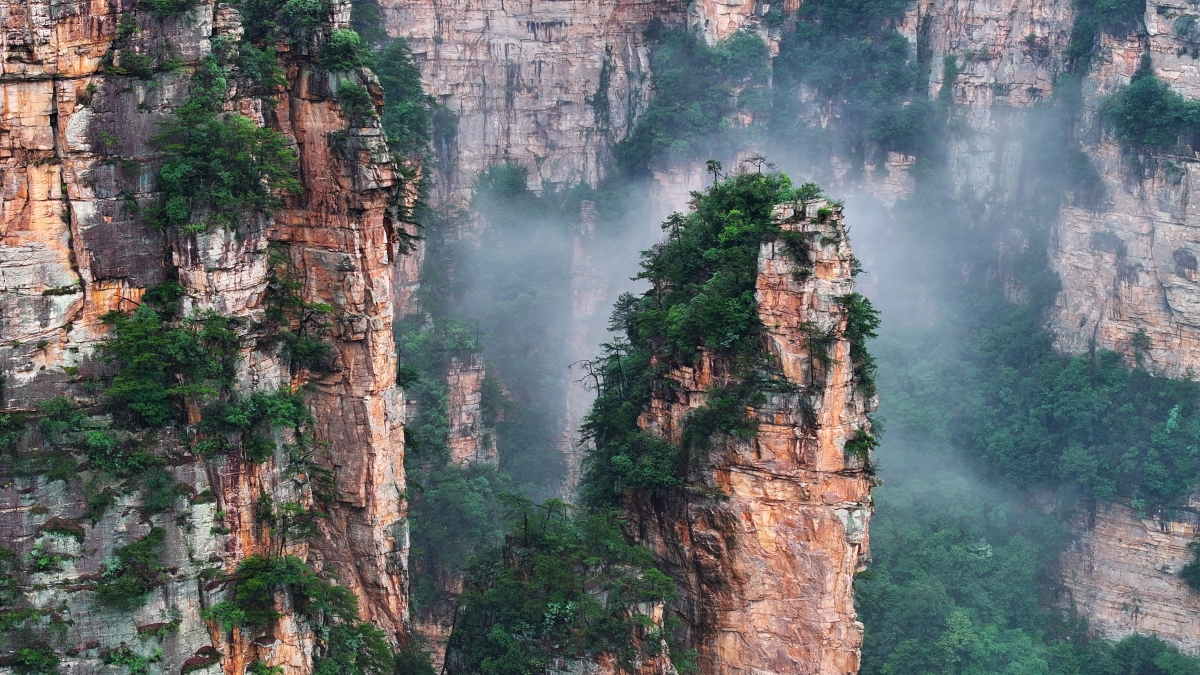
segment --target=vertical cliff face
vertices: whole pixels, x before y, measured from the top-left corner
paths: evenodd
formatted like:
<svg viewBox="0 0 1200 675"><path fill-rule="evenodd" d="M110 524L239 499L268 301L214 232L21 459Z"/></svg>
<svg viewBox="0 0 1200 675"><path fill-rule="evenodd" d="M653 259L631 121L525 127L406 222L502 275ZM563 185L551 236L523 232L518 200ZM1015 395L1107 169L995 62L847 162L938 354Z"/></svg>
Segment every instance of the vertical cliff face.
<svg viewBox="0 0 1200 675"><path fill-rule="evenodd" d="M759 672L845 674L857 672L862 626L855 619L851 582L866 558L871 480L865 457L857 456L850 440L869 432L873 402L854 386L844 308L839 299L853 290L850 249L839 217L822 223L816 218L817 204L781 204L772 215L783 230L802 234L814 272L798 277L794 261L779 241L761 245L757 291L759 317L767 328L766 347L794 391L768 393L766 403L748 411L759 424L753 439L720 436L689 472L682 498L626 497L633 538L651 550L681 586L680 611L703 673ZM731 384L730 364L705 353L696 366L671 370L638 425L670 441L679 440L686 413L703 405L712 388ZM829 335L828 359L815 352L813 334Z"/></svg>
<svg viewBox="0 0 1200 675"><path fill-rule="evenodd" d="M595 181L603 175L603 162L609 145L623 134L642 108L646 95L648 54L641 31L655 18L676 22L680 7L650 0L580 0L511 4L492 2L382 0L387 33L408 38L423 73L425 88L458 119L456 129L435 139L435 151L446 163L436 178L435 193L442 200L468 195L475 175L492 165L513 162L529 168L531 186Z"/></svg>
<svg viewBox="0 0 1200 675"><path fill-rule="evenodd" d="M1065 351L1080 352L1092 343L1131 355L1133 337L1141 331L1149 339L1141 354L1152 369L1177 378L1200 365L1200 286L1194 261L1200 244L1195 231L1200 219L1190 199L1190 187L1196 178L1196 157L1166 152L1139 163L1108 134L1085 144L1103 179L1108 201L1098 213L1078 208L1064 210L1060 220L1060 242L1053 259L1064 284L1055 319L1059 344ZM1103 40L1087 83L1087 114L1094 120L1099 98L1128 83L1144 52L1149 54L1154 72L1178 92L1190 98L1200 97L1200 75L1193 57L1194 45L1186 31L1181 35L1174 25L1191 14L1190 5L1150 0L1144 18L1146 33Z"/></svg>
<svg viewBox="0 0 1200 675"><path fill-rule="evenodd" d="M1195 514L1177 514L1175 519L1143 518L1126 505L1099 506L1095 511L1081 515L1076 527L1080 535L1063 557L1063 582L1068 592L1067 601L1087 617L1093 628L1115 639L1138 633L1156 635L1190 654L1200 654L1200 610L1195 602L1196 594L1179 576L1179 571L1195 557L1191 545L1200 531ZM1188 508L1195 509L1197 501L1193 498Z"/></svg>
<svg viewBox="0 0 1200 675"><path fill-rule="evenodd" d="M245 212L236 228L211 227L191 233L149 225L149 216L162 199L157 176L165 158L155 139L172 113L198 85L194 74L222 36L229 45L243 33L240 14L227 4L199 3L177 15L159 16L132 3L88 2L65 6L23 1L3 4L2 72L0 250L1 413L16 428L1 490L0 540L19 560L20 606L62 622L65 630L46 632L43 618L24 625L28 639L45 640L71 672L94 672L129 650L149 656L161 645L161 669L241 674L252 661L310 673L317 639L311 626L285 602L283 616L264 628L227 631L202 613L230 595L234 582L222 580L250 555L296 555L355 591L362 615L396 639L405 635L407 535L404 519L403 402L396 392L390 269L403 254L394 207L399 186L376 118L349 119L333 100L338 87L355 82L380 101L378 82L364 69L334 75L314 67L314 56L330 25L307 42L297 41L281 60L286 81L262 93L231 75L223 108L280 133L297 154L300 189L272 214ZM189 404L182 422L159 430L117 429L113 433L122 448L148 452L172 491L164 504L147 502L146 474L113 475L84 450L77 434L58 440L48 431L46 401L62 396L84 416L71 424L107 433L115 423L102 386L117 365L101 362L96 347L111 329L100 318L109 311L136 310L147 287L175 278L183 291L175 321L209 310L234 319L234 397L303 390L312 419L293 430L275 429L269 456L250 461L241 452L201 455L197 408ZM324 369L290 363L280 340L263 331L270 289L283 275L294 282L298 302L329 305L328 320L315 330L334 348ZM102 605L94 592L113 572L117 551L158 532L163 538L145 603L124 610ZM268 526L263 499L323 511L318 534L306 542ZM333 472L330 495L313 486L322 467ZM334 7L333 27L348 22L348 4ZM135 77L137 55L149 59ZM46 460L66 471L46 472Z"/></svg>
<svg viewBox="0 0 1200 675"><path fill-rule="evenodd" d="M450 422L448 442L451 454L450 461L464 467L479 463L496 465L499 459L492 432L484 426L482 407L482 396L485 371L482 355L476 352L464 357L455 356L451 358L446 375Z"/></svg>
<svg viewBox="0 0 1200 675"><path fill-rule="evenodd" d="M1173 27L1192 10L1182 4L1150 0L1144 16L1145 35L1131 28L1124 37L1102 36L1083 82L1083 109L1074 131L1103 181L1105 196L1102 204L1066 204L1058 216L1052 264L1064 284L1052 320L1060 349L1072 353L1084 352L1092 345L1130 354L1132 337L1141 330L1148 335L1147 364L1162 374L1180 376L1198 363L1195 272L1189 189L1195 158L1167 153L1138 168L1110 134L1103 133L1097 113L1102 98L1128 83L1144 53L1149 53L1155 73L1186 97L1200 96L1200 77L1192 55L1193 43ZM973 132L957 135L949 153L955 184L994 201L1009 198L1020 183L1021 158L1026 155L1031 121L1025 110L1050 98L1066 70L1065 54L1075 17L1070 2L1040 0L1033 2L947 4L919 2L900 25L909 40L928 50L931 64L929 94L936 97L945 85L952 93L956 114ZM944 82L946 70L935 66L948 56L955 57L954 81Z"/></svg>

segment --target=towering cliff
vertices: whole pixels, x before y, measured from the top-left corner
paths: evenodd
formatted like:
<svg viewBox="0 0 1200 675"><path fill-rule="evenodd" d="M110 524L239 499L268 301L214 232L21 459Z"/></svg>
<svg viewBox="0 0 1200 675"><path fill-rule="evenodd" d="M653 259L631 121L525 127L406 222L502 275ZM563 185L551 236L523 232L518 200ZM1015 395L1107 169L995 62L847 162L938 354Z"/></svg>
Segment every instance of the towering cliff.
<svg viewBox="0 0 1200 675"><path fill-rule="evenodd" d="M434 146L444 163L435 180L435 194L443 200L467 196L476 174L492 165L514 162L530 169L530 184L535 188L583 182L594 183L602 176L609 146L628 130L645 104L649 54L641 33L655 19L678 24L682 6L648 0L586 0L566 2L537 2L515 5L498 2L411 2L407 0L381 0L387 33L409 39L424 75L426 89L451 115Z"/></svg>
<svg viewBox="0 0 1200 675"><path fill-rule="evenodd" d="M382 93L370 70L318 59L350 17L344 2L279 38L281 71L254 76L246 55L263 54L261 28L226 3L7 3L3 5L3 214L0 276L5 462L0 533L14 555L6 572L21 592L4 600L17 618L4 646L20 660L50 654L73 672L94 672L109 664L157 663L165 671L242 673L252 662L310 673L315 660L346 658L340 639L372 621L392 643L405 639L407 615L403 402L396 391L390 270L406 251L396 205L404 198L375 114L348 114L333 95L348 87L368 94L367 108L379 107ZM282 612L248 596L249 561L292 561L290 581L264 571ZM338 609L319 609L311 598L332 579L354 594ZM224 376L193 380L187 344L202 349ZM250 170L249 177L221 193L212 188L228 178L189 161L210 162L213 171ZM159 409L135 392L154 392L156 372L168 378ZM252 602L256 619L219 612ZM105 391L114 375L132 389Z"/></svg>
<svg viewBox="0 0 1200 675"><path fill-rule="evenodd" d="M838 211L826 219L824 200L778 205L771 214L785 237L761 244L755 293L767 351L785 381L744 410L758 428L750 437L716 434L710 448L692 459L680 493L628 493L623 502L631 521L628 528L636 541L650 549L682 588L679 612L689 630L689 644L698 650L701 673L749 672L857 673L862 627L856 621L851 582L867 558L867 524L871 514L869 452L871 396L856 380L845 300L853 291L853 258ZM706 350L694 365L674 368L665 373L638 425L654 435L679 444L699 409L740 381L732 362ZM797 260L807 261L810 272L797 272Z"/></svg>
<svg viewBox="0 0 1200 675"><path fill-rule="evenodd" d="M1155 370L1176 378L1196 369L1200 361L1196 308L1200 290L1193 268L1197 216L1190 202L1189 187L1196 163L1189 143L1139 158L1140 150L1122 146L1110 133L1091 138L1086 148L1103 178L1108 201L1095 213L1082 209L1067 209L1061 214L1054 264L1064 283L1055 318L1061 348L1075 352L1086 350L1091 343L1131 354L1134 335L1146 334L1145 356ZM1196 43L1186 27L1192 14L1189 6L1151 0L1146 5L1142 29L1104 38L1087 79L1086 118L1095 125L1099 99L1128 84L1144 53L1149 55L1153 72L1176 91L1190 98L1200 97L1200 76L1192 56Z"/></svg>

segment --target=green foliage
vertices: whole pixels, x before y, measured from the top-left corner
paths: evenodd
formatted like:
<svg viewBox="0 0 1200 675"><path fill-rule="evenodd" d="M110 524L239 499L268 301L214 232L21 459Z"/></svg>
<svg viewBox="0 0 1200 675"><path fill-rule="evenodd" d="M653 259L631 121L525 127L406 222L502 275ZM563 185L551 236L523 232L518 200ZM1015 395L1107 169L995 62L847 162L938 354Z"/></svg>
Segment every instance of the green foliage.
<svg viewBox="0 0 1200 675"><path fill-rule="evenodd" d="M162 648L157 648L155 652L148 656L137 653L123 644L116 649L104 653L102 659L105 664L110 665L122 666L126 668L128 675L147 675L150 671L151 664L158 663L162 658Z"/></svg>
<svg viewBox="0 0 1200 675"><path fill-rule="evenodd" d="M332 583L295 556L275 556L267 558L255 555L248 558L240 564L236 573L232 598L218 603L205 612L205 618L216 621L226 630L237 628L264 628L281 616L275 602L275 593L286 590L296 612L310 621L320 624L319 635L322 641L314 655L314 672L320 675L385 675L392 672L394 660L385 633L373 625L359 620L357 601L352 591ZM262 663L258 671L268 673L273 671Z"/></svg>
<svg viewBox="0 0 1200 675"><path fill-rule="evenodd" d="M331 5L328 0L285 0L279 10L283 25L294 31L298 29L306 31L313 31L322 27L326 24Z"/></svg>
<svg viewBox="0 0 1200 675"><path fill-rule="evenodd" d="M127 476L143 472L155 463L154 458L145 451L120 442L114 432L105 428L106 424L94 421L72 401L61 395L50 400L38 402L37 406L42 416L38 426L44 437L52 446L74 448L85 452L91 467L119 476ZM61 475L73 469L74 464L64 457L64 462L47 473L47 478L68 480L72 475Z"/></svg>
<svg viewBox="0 0 1200 675"><path fill-rule="evenodd" d="M635 345L654 343L659 353L667 358L690 361L701 347L726 355L748 355L756 353L763 328L757 316L755 292L759 246L765 238L778 235L779 229L769 216L772 207L790 197L791 180L779 173L732 175L696 197L696 208L688 214L674 214L662 224L668 238L643 255L643 268L637 278L647 280L652 288L630 309L630 342Z"/></svg>
<svg viewBox="0 0 1200 675"><path fill-rule="evenodd" d="M133 51L129 49L115 50L115 58L105 66L105 72L117 75L122 75L147 80L153 77L155 70L155 61L151 56Z"/></svg>
<svg viewBox="0 0 1200 675"><path fill-rule="evenodd" d="M1146 8L1146 0L1074 0L1075 15L1069 46L1064 52L1064 56L1072 71L1081 74L1086 73L1101 34L1106 33L1122 39L1142 23Z"/></svg>
<svg viewBox="0 0 1200 675"><path fill-rule="evenodd" d="M328 71L348 71L353 69L372 65L373 58L367 43L361 39L356 31L349 29L338 29L333 32L322 49L317 64ZM301 2L305 0L289 0L289 5L295 2Z"/></svg>
<svg viewBox="0 0 1200 675"><path fill-rule="evenodd" d="M768 48L761 38L746 32L739 32L712 46L686 30L676 29L662 35L660 44L655 46L651 58L652 85L655 95L628 134L613 150L619 171L627 177L645 176L654 160L667 156L694 159L712 155L727 140L729 127L728 117L742 104L760 108L768 76Z"/></svg>
<svg viewBox="0 0 1200 675"><path fill-rule="evenodd" d="M232 402L217 402L207 409L200 428L205 431L226 432L250 430L261 424L267 424L273 427L291 426L295 428L312 420L302 394L284 390L272 393L257 392L244 399L238 399Z"/></svg>
<svg viewBox="0 0 1200 675"><path fill-rule="evenodd" d="M846 312L846 324L844 335L850 346L850 357L853 365L856 384L868 397L875 395L875 377L878 368L875 360L866 347L866 341L878 337L876 331L881 324L878 310L875 310L868 299L858 293L851 293L839 299Z"/></svg>
<svg viewBox="0 0 1200 675"><path fill-rule="evenodd" d="M278 445L271 439L265 436L254 434L245 439L242 444L244 453L247 460L253 463L262 463L272 458Z"/></svg>
<svg viewBox="0 0 1200 675"><path fill-rule="evenodd" d="M375 115L374 103L367 88L354 82L343 82L337 92L337 100L340 108L352 119Z"/></svg>
<svg viewBox="0 0 1200 675"><path fill-rule="evenodd" d="M54 517L38 528L38 532L57 535L65 537L70 537L81 543L84 538L84 529L78 522L58 517Z"/></svg>
<svg viewBox="0 0 1200 675"><path fill-rule="evenodd" d="M155 16L159 18L180 14L190 9L196 5L199 0L150 0L148 3L149 7Z"/></svg>
<svg viewBox="0 0 1200 675"><path fill-rule="evenodd" d="M1013 482L1027 485L1074 486L1107 501L1122 496L1154 508L1170 505L1200 480L1200 412L1195 403L1200 387L1195 382L1156 377L1142 369L1129 370L1117 354L1103 351L1093 356L1062 357L1053 351L1051 337L1039 329L1034 316L1014 310L995 325L981 331L975 346L977 356L956 412L963 416L965 442Z"/></svg>
<svg viewBox="0 0 1200 675"><path fill-rule="evenodd" d="M704 405L689 411L684 418L680 444L684 450L707 449L713 439L719 432L745 439L749 439L756 435L758 428L757 420L747 415L747 407L766 403L765 395L758 389L762 384L752 378L725 389L709 389Z"/></svg>
<svg viewBox="0 0 1200 675"><path fill-rule="evenodd" d="M126 612L134 610L143 605L149 592L165 580L165 570L159 566L159 558L163 550L166 533L162 528L155 527L142 539L119 548L115 552L115 558L108 562L95 591L95 599L101 606Z"/></svg>
<svg viewBox="0 0 1200 675"><path fill-rule="evenodd" d="M60 658L50 645L38 644L20 649L13 659L11 665L13 672L19 675L50 675L59 673Z"/></svg>
<svg viewBox="0 0 1200 675"><path fill-rule="evenodd" d="M826 146L830 152L840 151L859 161L873 148L915 154L926 154L935 138L937 114L924 92L928 70L895 26L910 4L899 0L834 0L830 2L802 4L794 31L785 32L774 68L773 83L777 90L772 123L773 136L817 147ZM815 120L809 119L799 93L800 86L815 90L823 97L836 102L838 119L832 136Z"/></svg>
<svg viewBox="0 0 1200 675"><path fill-rule="evenodd" d="M380 8L377 0L351 0L351 12L350 27L354 30L367 42L374 45L386 41L388 37L384 27L384 20L380 13Z"/></svg>
<svg viewBox="0 0 1200 675"><path fill-rule="evenodd" d="M460 569L475 551L498 542L502 534L502 515L496 496L506 488L507 478L490 466L480 465L463 468L449 463L449 391L444 379L452 358L467 358L482 348L476 329L468 324L443 318L423 326L415 317L400 325L398 342L402 362L416 375L406 383L406 395L417 400L417 418L406 429L406 473L415 489L410 495L409 508L412 541L410 557L412 585L411 598L415 609L421 611L448 600L442 582L447 571Z"/></svg>
<svg viewBox="0 0 1200 675"><path fill-rule="evenodd" d="M410 517L412 543L410 559L414 571L412 601L419 611L447 599L437 581L448 571L461 569L473 553L501 541L503 533L502 512L497 497L507 485L507 479L490 466L480 465L463 468L453 465L446 465L432 471L415 473L421 488L410 497Z"/></svg>
<svg viewBox="0 0 1200 675"><path fill-rule="evenodd" d="M25 416L17 413L0 413L0 452L14 450L17 446L22 435L27 427L27 421Z"/></svg>
<svg viewBox="0 0 1200 675"><path fill-rule="evenodd" d="M325 653L313 659L313 675L393 675L394 662L386 634L371 623L336 624L328 630Z"/></svg>
<svg viewBox="0 0 1200 675"><path fill-rule="evenodd" d="M58 571L66 557L46 551L44 543L40 541L34 545L26 557L26 563L31 571L39 573L45 573Z"/></svg>
<svg viewBox="0 0 1200 675"><path fill-rule="evenodd" d="M604 345L602 357L588 364L597 396L582 431L595 445L585 461L584 494L587 503L610 503L624 490L647 491L670 489L680 485L691 460L721 433L746 439L756 432L755 422L745 411L765 402L763 391L785 388L777 378L764 375L772 367L761 354L762 326L755 297L760 245L766 240L778 238L789 241L769 216L774 204L820 195L820 188L810 183L794 189L788 177L779 173L742 173L719 180L704 193L693 193L693 212L673 215L662 225L668 238L643 254L642 271L637 278L647 280L652 288L640 296L624 295L616 303L610 329L624 336ZM725 389L709 391L707 404L687 414L678 447L641 431L636 421L648 403L655 375L671 365L690 365L702 349L731 359L738 382ZM848 316L846 330L860 385L870 391L875 365L864 345L878 326L878 316L866 299L853 293L842 300ZM719 176L719 165L714 164L714 177Z"/></svg>
<svg viewBox="0 0 1200 675"><path fill-rule="evenodd" d="M1180 577L1193 589L1200 591L1200 548L1193 546L1194 559L1186 564L1179 572Z"/></svg>
<svg viewBox="0 0 1200 675"><path fill-rule="evenodd" d="M468 358L482 348L476 327L466 323L449 319L438 319L431 325L425 325L416 317L410 317L397 330L401 369L408 368L406 390L408 395L418 402L416 420L406 428L411 447L405 458L415 460L414 470L421 465L430 466L440 465L449 459L450 451L448 443L449 423L448 387L443 379L453 357Z"/></svg>
<svg viewBox="0 0 1200 675"><path fill-rule="evenodd" d="M1116 644L1088 639L1081 627L1066 623L1058 612L1044 611L1039 598L1067 535L1058 523L1014 495L974 482L945 450L907 449L890 464L887 484L875 490L876 514L871 523L872 566L855 581L859 615L866 626L862 672L866 675L943 672L988 674L1041 673L1048 675L1180 675L1200 672L1200 661L1182 656L1157 639L1134 635Z"/></svg>
<svg viewBox="0 0 1200 675"><path fill-rule="evenodd" d="M180 485L186 488L186 484L177 484L170 472L159 466L148 468L143 475L143 481L142 504L148 513L157 513L170 510L178 498L187 493L181 492Z"/></svg>
<svg viewBox="0 0 1200 675"><path fill-rule="evenodd" d="M282 354L289 359L289 365L294 369L304 368L317 373L334 372L337 368L337 348L324 337L328 332L331 325L329 318L335 309L329 304L304 301L300 295L304 285L291 264L285 249L275 246L268 252L271 269L268 279L268 286L264 298L266 324L271 334L279 336L283 342Z"/></svg>
<svg viewBox="0 0 1200 675"><path fill-rule="evenodd" d="M271 534L280 538L283 542L310 539L319 534L318 521L327 516L314 509L308 508L297 502L284 502L277 506L269 493L262 493L257 501L255 519L269 526Z"/></svg>
<svg viewBox="0 0 1200 675"><path fill-rule="evenodd" d="M269 88L287 85L283 70L279 64L276 49L272 44L261 49L249 42L243 41L237 45L238 54L236 60L237 69L244 76L264 87Z"/></svg>
<svg viewBox="0 0 1200 675"><path fill-rule="evenodd" d="M865 460L870 459L871 451L879 445L879 441L875 437L865 430L861 429L856 429L853 435L846 442L844 446L844 453L849 457Z"/></svg>
<svg viewBox="0 0 1200 675"><path fill-rule="evenodd" d="M422 87L420 70L414 61L408 42L400 37L388 43L378 56L373 68L384 91L383 127L390 147L404 156L412 156L427 150L432 137L432 120L436 105L431 97L425 93Z"/></svg>
<svg viewBox="0 0 1200 675"><path fill-rule="evenodd" d="M1186 99L1153 74L1147 54L1129 85L1106 98L1101 105L1101 115L1111 125L1120 141L1128 147L1173 150L1183 137L1186 145L1195 144L1193 138L1200 133L1200 101Z"/></svg>
<svg viewBox="0 0 1200 675"><path fill-rule="evenodd" d="M117 412L138 426L159 427L179 419L185 401L202 401L212 397L232 379L232 369L238 348L237 336L233 331L236 320L213 313L191 317L175 327L169 326L171 309L161 304L155 307L150 299L131 314L111 312L102 317L111 329L100 351L106 362L119 364L120 368L106 394L117 407Z"/></svg>
<svg viewBox="0 0 1200 675"><path fill-rule="evenodd" d="M298 193L302 186L292 175L297 156L285 137L274 130L257 126L252 120L236 113L223 113L221 108L228 85L225 69L211 56L201 63L192 80L192 92L172 113L163 130L155 139L165 157L159 173L159 186L165 196L159 219L164 226L200 231L214 224L229 227L237 226L242 212L271 212L280 205L279 191Z"/></svg>
<svg viewBox="0 0 1200 675"><path fill-rule="evenodd" d="M245 37L249 42L257 44L266 42L271 44L283 40L305 39L315 31L325 25L332 7L328 0L241 0L236 4L242 15Z"/></svg>
<svg viewBox="0 0 1200 675"><path fill-rule="evenodd" d="M414 637L395 654L395 675L436 675L428 652L420 641Z"/></svg>
<svg viewBox="0 0 1200 675"><path fill-rule="evenodd" d="M285 590L290 593L295 610L307 619L328 623L338 622L355 624L359 620L356 597L349 589L335 585L315 572L302 560L294 556L277 556L266 558L256 555L248 558L241 563L236 571L233 598L219 603L206 612L206 618L217 620L226 630L238 627L264 627L281 616L275 605L274 595L277 590Z"/></svg>
<svg viewBox="0 0 1200 675"><path fill-rule="evenodd" d="M505 544L482 551L468 567L466 583L460 602L462 606L447 650L455 658L461 658L466 671L490 675L543 672L554 658L587 658L605 650L626 664L637 654L633 636L655 624L636 610L637 603L670 600L676 596L670 579L650 566L650 551L628 545L613 511L569 513L570 507L554 499L540 505L516 497L508 499L510 535Z"/></svg>

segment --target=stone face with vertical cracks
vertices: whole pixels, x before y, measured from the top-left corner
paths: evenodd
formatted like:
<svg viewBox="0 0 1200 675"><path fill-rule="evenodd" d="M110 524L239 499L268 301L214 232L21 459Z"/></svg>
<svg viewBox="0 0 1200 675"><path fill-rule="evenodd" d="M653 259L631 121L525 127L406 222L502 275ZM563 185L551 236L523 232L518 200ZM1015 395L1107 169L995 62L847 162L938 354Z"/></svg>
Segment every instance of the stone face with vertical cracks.
<svg viewBox="0 0 1200 675"><path fill-rule="evenodd" d="M627 495L624 501L634 539L652 550L682 589L679 612L690 633L690 645L698 649L701 673L815 673L844 675L857 672L863 627L856 621L851 582L866 556L871 482L863 460L847 456L843 446L858 429L869 433L872 404L855 386L845 337L845 311L838 298L852 291L849 244L841 234L840 216L825 223L803 217L800 205L780 205L772 214L784 229L807 233L814 273L800 280L781 242L764 242L760 253L757 292L760 317L767 329L766 348L795 392L767 394L767 403L750 411L760 424L753 440L719 437L688 475L684 491L667 496ZM730 383L729 363L706 352L695 366L678 368L666 376L675 384L660 389L639 422L646 430L677 442L685 413L703 404L709 389ZM824 367L809 351L807 331L813 324L836 335L832 365Z"/></svg>
<svg viewBox="0 0 1200 675"><path fill-rule="evenodd" d="M1078 514L1075 528L1080 534L1063 557L1062 581L1068 593L1064 601L1087 617L1092 628L1115 640L1137 633L1153 634L1193 655L1200 654L1200 604L1197 593L1179 577L1179 571L1195 557L1191 545L1200 533L1200 524L1194 511L1200 504L1194 497L1189 505L1193 513L1178 514L1172 519L1143 518L1124 504L1100 505L1090 512Z"/></svg>
<svg viewBox="0 0 1200 675"><path fill-rule="evenodd" d="M682 6L650 0L537 0L511 4L496 0L381 0L388 35L408 38L422 71L425 89L458 117L454 141L435 141L435 153L445 161L433 188L438 202L469 196L474 176L490 166L512 162L528 167L532 186L598 181L610 144L622 136L642 109L647 95L649 55L641 33L654 17L679 24Z"/></svg>
<svg viewBox="0 0 1200 675"><path fill-rule="evenodd" d="M0 412L35 411L37 403L63 394L81 404L97 423L107 423L103 397L84 380L110 372L93 354L107 328L99 318L111 310L132 311L146 288L178 272L183 312L214 310L238 318L242 353L233 388L242 395L313 384L309 397L318 461L334 469L335 493L321 536L311 542L283 542L260 521L259 497L311 506L314 496L303 476L297 478L284 447L297 439L276 430L279 451L259 465L237 455L203 458L192 452L193 432L175 428L130 436L161 457L182 494L166 513L146 514L134 480L124 485L80 464L67 481L7 472L0 488L0 543L23 559L35 545L68 557L59 571L21 575L20 583L35 607L57 611L65 620L63 672L103 672L102 655L124 643L140 654L161 646L164 673L213 662L194 672L240 674L256 659L302 674L312 670L313 629L290 611L267 631L226 631L202 618L202 611L226 597L231 586L210 571L232 573L248 555L288 552L339 576L359 597L363 615L400 640L406 635L407 598L403 457L403 402L396 391L391 270L401 255L393 207L400 184L376 120L352 127L333 99L340 84L356 80L380 99L379 85L368 71L332 75L312 69L307 44L282 54L288 85L268 93L278 101L270 108L232 83L227 107L282 133L298 150L297 176L305 190L272 216L245 213L238 235L219 229L185 237L147 225L145 213L159 201L156 185L161 158L152 137L190 90L190 70L210 52L214 35L241 34L237 11L203 1L180 16L157 18L128 1L59 3L37 0L0 0L0 289ZM279 246L299 282L302 299L333 306L328 337L337 350L335 372L323 375L289 368L277 342L260 346L253 327L262 320L270 246ZM116 548L145 536L153 525L167 532L161 563L169 572L141 609L122 613L97 606L90 591ZM126 48L161 57L169 45L184 61L184 68L143 80L102 71L123 14L138 25ZM85 487L113 490L116 502L94 519L86 514ZM46 452L34 412L32 427L19 439L22 452ZM175 620L179 629L155 643L138 634ZM79 538L45 532L48 523L73 522ZM335 24L348 21L348 3L334 3Z"/></svg>

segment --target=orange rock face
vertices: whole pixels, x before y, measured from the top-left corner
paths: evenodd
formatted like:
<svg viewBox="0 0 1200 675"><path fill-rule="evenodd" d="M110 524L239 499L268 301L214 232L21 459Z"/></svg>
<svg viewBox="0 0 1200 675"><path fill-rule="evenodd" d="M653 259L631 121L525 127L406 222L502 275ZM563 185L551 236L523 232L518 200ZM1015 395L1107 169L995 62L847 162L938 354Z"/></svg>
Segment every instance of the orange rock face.
<svg viewBox="0 0 1200 675"><path fill-rule="evenodd" d="M482 354L473 353L463 357L455 356L451 358L446 374L450 423L448 438L451 454L450 461L463 467L480 463L498 465L499 457L493 434L484 429L481 403L485 370Z"/></svg>
<svg viewBox="0 0 1200 675"><path fill-rule="evenodd" d="M67 620L62 668L85 673L101 667L101 655L121 645L140 646L138 629L174 621L179 630L161 641L164 673L212 662L196 672L241 673L255 659L299 674L311 671L314 641L311 627L289 614L265 631L224 631L201 617L204 610L228 596L229 584L212 580L212 571L231 572L249 555L284 552L306 558L314 568L331 571L358 595L363 616L401 640L407 625L407 529L403 496L403 401L395 387L392 270L402 255L392 203L405 197L376 120L353 127L333 99L346 80L365 85L379 105L382 91L368 70L332 76L312 68L313 45L297 44L282 60L288 83L268 93L273 106L232 84L226 108L280 132L298 151L297 177L305 189L274 214L245 214L239 233L218 229L187 236L149 226L143 214L159 200L155 181L162 159L153 138L168 115L188 94L191 70L211 52L214 37L241 35L240 16L230 6L204 2L176 17L158 18L128 2L84 2L61 6L42 0L0 1L5 40L0 43L0 337L0 413L36 410L36 403L61 395L77 400L98 424L108 423L102 397L85 380L106 372L93 353L106 328L99 318L111 310L132 310L145 289L176 274L184 289L183 312L212 310L239 318L242 353L234 388L241 396L309 385L316 462L333 471L333 500L323 506L322 533L310 542L284 542L261 522L259 499L314 505L311 483L282 449L264 463L250 464L237 455L204 458L192 452L191 430L169 428L142 441L164 459L171 477L189 492L164 513L146 513L135 485L99 484L116 491L116 502L97 520L86 517L88 480L104 478L85 466L65 481L40 475L6 475L0 488L0 543L22 558L36 545L69 557L59 571L22 576L22 589L42 588L30 600ZM333 306L327 337L337 349L335 372L323 375L289 367L278 345L259 345L252 327L262 320L270 270L267 247L277 247L300 283L300 298ZM169 572L141 609L119 613L96 606L89 591L116 548L145 536L153 526L167 531L161 563ZM167 44L185 65L140 79L103 71L121 20L137 23L122 48L160 58ZM45 533L43 526L55 518L79 524L79 540ZM45 443L34 426L21 440L22 451L41 452ZM334 3L335 25L348 21L349 3ZM281 448L295 438L277 431Z"/></svg>
<svg viewBox="0 0 1200 675"><path fill-rule="evenodd" d="M863 459L846 456L845 445L858 429L869 433L872 402L854 387L845 330L845 310L837 299L853 290L850 249L838 218L825 223L803 216L799 205L777 206L773 216L786 229L808 234L813 273L800 279L781 242L765 242L759 255L758 312L768 331L765 345L796 392L767 394L768 403L747 412L759 420L759 432L751 441L727 437L713 439L712 449L688 477L686 489L674 498L628 497L625 504L634 538L649 548L683 588L680 610L704 673L812 673L844 675L857 672L863 627L855 619L852 590L853 576L865 560L872 482ZM661 389L640 421L646 430L677 441L685 413L704 404L709 389L730 383L729 364L705 354L695 368L678 368L667 377L674 383ZM835 336L828 365L815 357L808 340L814 329Z"/></svg>

